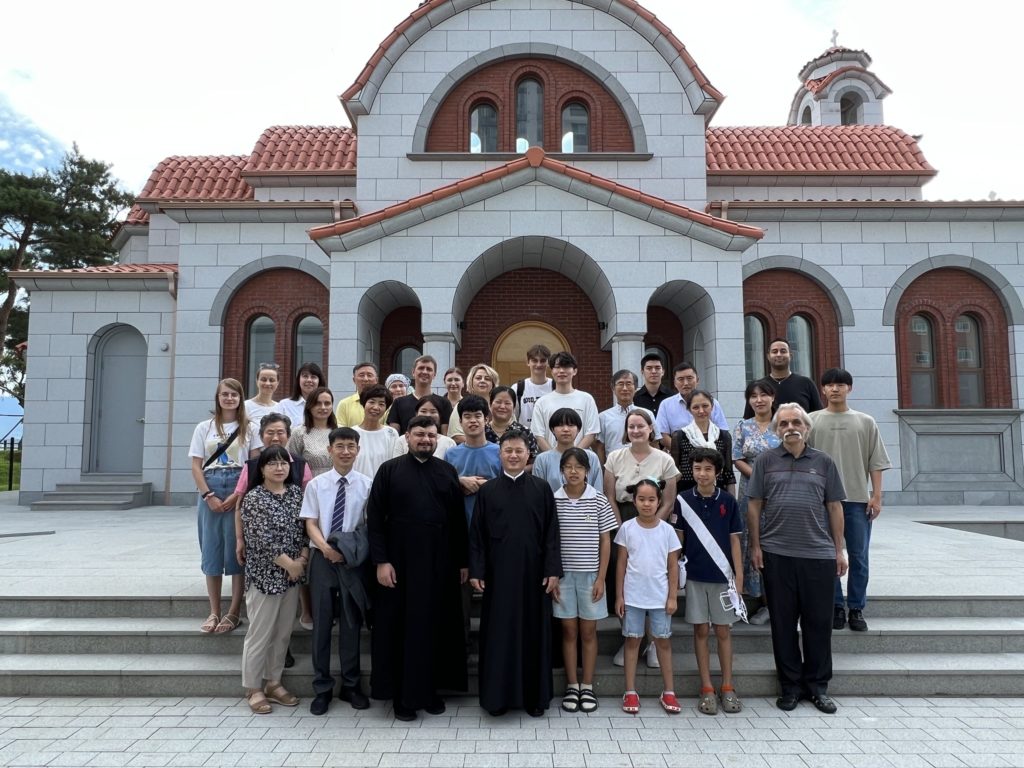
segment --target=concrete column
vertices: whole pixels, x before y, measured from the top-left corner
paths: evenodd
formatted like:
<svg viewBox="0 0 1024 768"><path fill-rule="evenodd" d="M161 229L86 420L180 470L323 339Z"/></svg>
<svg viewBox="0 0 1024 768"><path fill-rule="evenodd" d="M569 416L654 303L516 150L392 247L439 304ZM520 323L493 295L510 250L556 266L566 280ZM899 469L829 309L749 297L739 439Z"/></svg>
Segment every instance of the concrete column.
<svg viewBox="0 0 1024 768"><path fill-rule="evenodd" d="M644 352L644 334L630 333L617 333L612 338L612 372L624 369L632 370L638 377L642 374L640 362Z"/></svg>
<svg viewBox="0 0 1024 768"><path fill-rule="evenodd" d="M450 332L423 332L424 341L423 353L434 357L437 362L437 371L433 386L435 393L444 394L444 383L443 379L445 371L454 365L456 348L454 335Z"/></svg>

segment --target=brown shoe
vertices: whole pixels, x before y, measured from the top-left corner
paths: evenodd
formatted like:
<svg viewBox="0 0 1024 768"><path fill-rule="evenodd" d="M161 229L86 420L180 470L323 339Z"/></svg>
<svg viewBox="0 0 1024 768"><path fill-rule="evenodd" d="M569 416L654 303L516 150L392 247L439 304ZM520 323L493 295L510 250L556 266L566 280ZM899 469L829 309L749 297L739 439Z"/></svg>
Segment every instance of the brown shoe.
<svg viewBox="0 0 1024 768"><path fill-rule="evenodd" d="M246 700L252 713L258 715L269 714L272 710L271 706L267 698L263 692L257 690L249 693Z"/></svg>
<svg viewBox="0 0 1024 768"><path fill-rule="evenodd" d="M270 701L288 707L293 707L299 705L299 698L290 692L279 682L275 683L268 683L265 687L263 692Z"/></svg>

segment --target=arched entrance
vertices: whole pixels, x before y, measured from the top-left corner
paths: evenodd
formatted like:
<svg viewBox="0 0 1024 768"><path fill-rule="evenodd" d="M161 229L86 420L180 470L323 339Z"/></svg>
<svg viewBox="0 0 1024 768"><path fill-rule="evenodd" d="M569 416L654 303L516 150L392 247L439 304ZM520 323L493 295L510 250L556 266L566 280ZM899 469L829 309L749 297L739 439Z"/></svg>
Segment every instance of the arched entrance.
<svg viewBox="0 0 1024 768"><path fill-rule="evenodd" d="M93 353L93 380L91 411L91 439L86 471L96 473L141 474L143 453L147 352L146 342L138 330L128 326L116 326L98 338Z"/></svg>
<svg viewBox="0 0 1024 768"><path fill-rule="evenodd" d="M566 338L552 325L539 321L525 321L516 324L505 330L495 344L490 364L498 371L501 381L506 384L528 377L530 373L526 360L526 351L538 343L546 346L551 352L564 351L572 351Z"/></svg>

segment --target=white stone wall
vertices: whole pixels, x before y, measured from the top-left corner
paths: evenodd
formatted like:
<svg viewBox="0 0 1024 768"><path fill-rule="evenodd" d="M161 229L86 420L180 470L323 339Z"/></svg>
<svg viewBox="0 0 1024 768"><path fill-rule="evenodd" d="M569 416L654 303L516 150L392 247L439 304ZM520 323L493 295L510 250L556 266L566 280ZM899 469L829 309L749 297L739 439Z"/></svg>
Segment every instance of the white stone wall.
<svg viewBox="0 0 1024 768"><path fill-rule="evenodd" d="M578 166L649 193L702 209L706 196L704 118L694 114L681 84L664 59L641 35L607 13L565 0L548 0L541 5L527 0L500 0L454 15L422 36L400 57L383 82L370 113L358 119L359 148L358 203L363 213L424 193L500 164L477 161L414 161L407 158L422 109L438 84L451 70L475 55L509 43L541 43L564 47L587 56L612 73L629 94L640 112L653 159L645 162L580 162Z"/></svg>
<svg viewBox="0 0 1024 768"><path fill-rule="evenodd" d="M35 500L43 490L52 490L57 482L77 482L89 458L82 452L91 403L85 401L86 383L90 371L88 350L98 333L117 324L130 326L141 333L148 348L143 469L144 480L154 482L154 488L163 488L167 454L167 385L169 374L169 355L160 348L171 341L174 302L170 294L154 291L92 290L87 286L71 291L33 291L27 368L23 463L21 473L21 502Z"/></svg>
<svg viewBox="0 0 1024 768"><path fill-rule="evenodd" d="M842 360L826 362L849 369L855 380L850 407L870 413L878 422L895 468L883 474L886 491L901 491L898 419L894 412L899 406L894 326L883 324L883 310L894 284L910 267L927 261L934 267L958 265L968 266L970 259L987 266L1010 283L1019 298L1024 284L1024 222L817 222L795 223L757 222L766 232L764 239L742 255L744 265L763 259L792 257L801 260L805 272L817 266L840 287L852 307L855 324L840 328ZM1024 357L1021 353L1022 327L1010 324L1011 370L1015 407L1020 407L1021 377L1024 373Z"/></svg>
<svg viewBox="0 0 1024 768"><path fill-rule="evenodd" d="M845 201L849 200L862 201L922 201L922 186L879 185L873 186L850 186L762 185L716 185L708 187L708 201Z"/></svg>

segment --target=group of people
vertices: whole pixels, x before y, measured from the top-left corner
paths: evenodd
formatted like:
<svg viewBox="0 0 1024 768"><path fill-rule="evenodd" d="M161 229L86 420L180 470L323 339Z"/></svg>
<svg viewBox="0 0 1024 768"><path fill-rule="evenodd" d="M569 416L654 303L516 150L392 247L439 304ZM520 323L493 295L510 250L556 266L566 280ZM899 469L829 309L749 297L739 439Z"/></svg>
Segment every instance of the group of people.
<svg viewBox="0 0 1024 768"><path fill-rule="evenodd" d="M393 376L381 386L376 365L366 361L353 367L354 393L336 403L320 367L310 362L298 369L291 398L276 402L277 365L259 366L256 397L246 401L238 380L219 381L212 418L197 424L189 454L198 493L198 532L211 609L200 631L222 635L240 626L243 598L249 623L243 651L242 682L251 711L260 714L300 703L281 683L295 619L312 632L313 714L325 714L333 699L331 628L338 625L339 698L359 710L371 705L360 684L360 630L370 628L370 697L391 700L396 719L444 712L443 691L466 691L471 595L480 598L479 691L481 706L494 716L516 707L539 717L553 699L552 665L562 656L568 684L560 705L568 712L596 711L597 621L616 615L625 641L612 660L625 669L624 711L640 711L635 679L640 657L663 675L662 709L677 714L670 641L678 594L685 581L685 619L691 626L701 686L696 707L706 715L743 710L732 679L731 625L741 618L771 625L781 709L790 710L804 697L825 713L837 710L829 695L832 628L863 630L871 523L881 510L881 472L890 466L875 421L846 404L854 380L841 368L822 375L825 408L812 381L792 372L789 344L778 338L769 345L770 374L746 387L747 415L730 430L721 407L689 362L674 366L674 392L663 385L663 360L654 353L641 360L643 382L630 370L617 371L610 381L615 404L600 412L592 395L573 387L579 364L571 354L536 345L526 352L531 376L506 387L487 364L444 372L445 395L433 393L437 362L427 354L415 359L410 380ZM722 678L717 690L711 679L709 637L715 632ZM221 579L232 576L231 604L222 614ZM839 578L846 574L846 547L851 563L846 594Z"/></svg>

